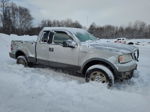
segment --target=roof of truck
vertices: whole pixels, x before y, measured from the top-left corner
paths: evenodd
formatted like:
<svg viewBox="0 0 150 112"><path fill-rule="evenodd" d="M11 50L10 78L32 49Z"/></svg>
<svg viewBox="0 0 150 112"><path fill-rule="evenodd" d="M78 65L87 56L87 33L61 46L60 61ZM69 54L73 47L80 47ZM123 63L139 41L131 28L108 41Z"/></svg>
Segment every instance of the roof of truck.
<svg viewBox="0 0 150 112"><path fill-rule="evenodd" d="M85 30L80 28L76 28L68 27L44 27L43 30L57 30L68 31L73 33L80 32L85 32Z"/></svg>

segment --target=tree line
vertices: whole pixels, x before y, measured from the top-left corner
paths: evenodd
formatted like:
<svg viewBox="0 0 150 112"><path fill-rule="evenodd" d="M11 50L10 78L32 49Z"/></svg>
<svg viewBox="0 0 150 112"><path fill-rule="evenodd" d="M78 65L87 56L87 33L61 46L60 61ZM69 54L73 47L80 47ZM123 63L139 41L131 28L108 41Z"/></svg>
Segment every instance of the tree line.
<svg viewBox="0 0 150 112"><path fill-rule="evenodd" d="M150 38L150 25L148 25L144 22L140 21L135 21L134 23L130 23L129 25L125 27L121 26L120 27L111 25L100 26L96 26L96 24L94 23L91 25L90 26L88 30L91 33L97 37L102 38L116 38L120 37L131 38Z"/></svg>
<svg viewBox="0 0 150 112"><path fill-rule="evenodd" d="M78 21L74 21L70 19L64 20L49 20L51 19L46 20L42 20L37 27L34 27L33 23L34 19L31 14L29 10L30 9L24 8L26 7L19 6L9 0L0 0L0 32L3 33L9 34L26 35L38 35L39 31L44 27L65 27L84 28L86 29L95 36L99 38L117 38L121 37L132 38L150 38L150 25L146 24L146 23L141 21L137 21L132 24L129 24L129 25L125 27L121 26L115 26L111 25L99 26L94 23L93 23L88 27L90 28L86 28L79 23Z"/></svg>

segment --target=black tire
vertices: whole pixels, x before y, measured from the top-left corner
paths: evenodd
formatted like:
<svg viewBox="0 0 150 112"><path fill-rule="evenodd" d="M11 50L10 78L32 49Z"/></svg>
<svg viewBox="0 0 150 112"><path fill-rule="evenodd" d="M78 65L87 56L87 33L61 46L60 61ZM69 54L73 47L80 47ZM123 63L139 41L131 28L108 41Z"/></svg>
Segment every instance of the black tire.
<svg viewBox="0 0 150 112"><path fill-rule="evenodd" d="M25 56L18 56L16 62L17 64L21 64L25 66L26 68L28 65L28 64L27 60Z"/></svg>
<svg viewBox="0 0 150 112"><path fill-rule="evenodd" d="M113 73L106 67L102 65L99 66L103 66L104 68L107 68L106 70L107 70L106 72L105 69L102 69L102 68L93 68L93 69L91 69L86 72L86 77L85 77L86 82L90 82L90 81L96 81L96 82L105 83L108 85L108 87L112 86L114 84L114 78L113 75L110 75L108 74L108 70L109 70L109 72ZM94 74L96 75L94 76ZM93 78L93 79L92 79Z"/></svg>
<svg viewBox="0 0 150 112"><path fill-rule="evenodd" d="M34 65L34 63L30 62L28 62L28 67L33 67Z"/></svg>

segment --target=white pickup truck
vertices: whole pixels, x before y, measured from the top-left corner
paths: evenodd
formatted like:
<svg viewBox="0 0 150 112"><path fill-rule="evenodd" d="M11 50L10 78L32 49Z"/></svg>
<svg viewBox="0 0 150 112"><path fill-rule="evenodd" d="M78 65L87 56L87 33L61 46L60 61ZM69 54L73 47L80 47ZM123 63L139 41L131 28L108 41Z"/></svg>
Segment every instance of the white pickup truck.
<svg viewBox="0 0 150 112"><path fill-rule="evenodd" d="M75 71L79 73L83 76L85 77L86 81L96 81L110 85L112 85L115 81L119 80L130 79L133 75L134 71L137 67L137 62L139 54L138 49L137 47L127 45L111 43L107 43L103 42L92 35L86 31L82 29L75 28L55 27L47 27L43 28L38 37L36 42L29 41L25 41L13 40L11 43L11 52L9 53L10 57L14 58L17 60L17 64L22 64L26 66L30 66L34 64L47 65L53 67L61 68L66 69L70 69Z"/></svg>

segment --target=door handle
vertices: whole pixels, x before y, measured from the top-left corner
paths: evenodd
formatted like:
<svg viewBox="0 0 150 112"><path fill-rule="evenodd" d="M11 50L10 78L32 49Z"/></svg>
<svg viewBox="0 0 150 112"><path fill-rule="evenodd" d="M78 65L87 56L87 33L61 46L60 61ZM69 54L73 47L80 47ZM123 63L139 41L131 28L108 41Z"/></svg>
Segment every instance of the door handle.
<svg viewBox="0 0 150 112"><path fill-rule="evenodd" d="M49 51L52 52L54 51L54 48L49 48Z"/></svg>

